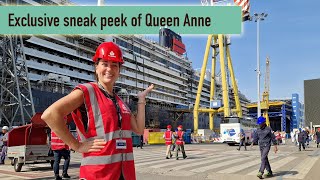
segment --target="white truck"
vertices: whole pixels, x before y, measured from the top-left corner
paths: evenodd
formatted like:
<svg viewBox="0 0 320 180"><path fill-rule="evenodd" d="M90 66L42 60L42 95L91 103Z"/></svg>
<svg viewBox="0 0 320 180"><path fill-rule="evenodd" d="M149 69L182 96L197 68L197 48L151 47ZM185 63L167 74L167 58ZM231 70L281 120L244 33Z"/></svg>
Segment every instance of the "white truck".
<svg viewBox="0 0 320 180"><path fill-rule="evenodd" d="M251 143L253 134L253 130L251 129L243 129L242 126L240 123L224 123L220 124L220 129L221 137L223 142L226 143L231 146L232 145L239 144L240 142L240 138L239 134L241 129L245 130L244 131L245 133L246 143Z"/></svg>

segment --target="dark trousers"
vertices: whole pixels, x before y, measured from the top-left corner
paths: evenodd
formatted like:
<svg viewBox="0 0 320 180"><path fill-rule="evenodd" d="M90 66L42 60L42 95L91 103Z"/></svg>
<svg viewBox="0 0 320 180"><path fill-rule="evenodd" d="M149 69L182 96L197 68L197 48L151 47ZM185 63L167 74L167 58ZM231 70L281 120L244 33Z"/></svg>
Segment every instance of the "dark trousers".
<svg viewBox="0 0 320 180"><path fill-rule="evenodd" d="M245 139L241 139L240 142L238 150L240 150L241 146L244 145L245 150L247 150L246 145Z"/></svg>
<svg viewBox="0 0 320 180"><path fill-rule="evenodd" d="M301 152L301 145L303 148L304 151L305 149L305 143L303 142L299 142L299 149Z"/></svg>
<svg viewBox="0 0 320 180"><path fill-rule="evenodd" d="M137 149L139 146L142 150L143 144L143 136L140 136L140 145L137 145Z"/></svg>
<svg viewBox="0 0 320 180"><path fill-rule="evenodd" d="M5 158L6 158L7 150L7 146L3 145L2 147L2 151L0 153L0 164L4 164Z"/></svg>
<svg viewBox="0 0 320 180"><path fill-rule="evenodd" d="M68 169L70 161L70 151L65 149L61 150L55 150L53 151L54 155L54 161L55 159L54 163L53 168L55 176L58 176L59 174L59 167L60 161L62 157L65 159L63 169L63 174L67 174Z"/></svg>
<svg viewBox="0 0 320 180"><path fill-rule="evenodd" d="M266 145L268 146L260 146L261 158L261 164L259 172L261 172L263 175L265 168L268 172L272 173L270 164L268 158L268 154L270 150L271 145Z"/></svg>
<svg viewBox="0 0 320 180"><path fill-rule="evenodd" d="M176 149L176 158L178 158L178 153L179 147L182 153L184 158L186 157L186 154L184 149L184 145L183 144L181 145L175 145L177 146Z"/></svg>

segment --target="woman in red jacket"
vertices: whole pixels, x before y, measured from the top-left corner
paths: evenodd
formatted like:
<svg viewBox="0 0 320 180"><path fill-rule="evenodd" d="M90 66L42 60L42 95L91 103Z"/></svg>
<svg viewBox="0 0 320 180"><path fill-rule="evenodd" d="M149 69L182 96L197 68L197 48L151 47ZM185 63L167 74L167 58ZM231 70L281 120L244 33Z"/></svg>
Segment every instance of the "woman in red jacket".
<svg viewBox="0 0 320 180"><path fill-rule="evenodd" d="M145 107L147 94L153 89L153 84L138 94L137 116L132 115L129 109L113 90L113 87L120 74L120 66L124 63L121 50L117 45L111 42L103 42L97 49L93 60L95 68L96 82L92 82L78 85L70 94L64 97L53 104L43 113L42 118L61 140L67 144L72 149L83 154L80 170L80 179L92 180L95 179L119 179L136 180L132 149L132 140L131 135L132 131L138 134L143 134L145 123ZM68 130L65 125L63 117L71 113L81 141L76 140Z"/></svg>

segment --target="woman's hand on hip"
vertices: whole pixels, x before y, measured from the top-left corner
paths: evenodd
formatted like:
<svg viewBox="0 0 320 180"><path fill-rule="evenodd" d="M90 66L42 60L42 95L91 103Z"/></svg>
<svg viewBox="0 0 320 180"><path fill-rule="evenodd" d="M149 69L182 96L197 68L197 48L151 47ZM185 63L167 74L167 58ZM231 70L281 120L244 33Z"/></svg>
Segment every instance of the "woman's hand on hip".
<svg viewBox="0 0 320 180"><path fill-rule="evenodd" d="M98 152L102 150L105 146L107 142L103 139L96 139L92 141L80 142L79 145L75 151L82 153L93 152Z"/></svg>

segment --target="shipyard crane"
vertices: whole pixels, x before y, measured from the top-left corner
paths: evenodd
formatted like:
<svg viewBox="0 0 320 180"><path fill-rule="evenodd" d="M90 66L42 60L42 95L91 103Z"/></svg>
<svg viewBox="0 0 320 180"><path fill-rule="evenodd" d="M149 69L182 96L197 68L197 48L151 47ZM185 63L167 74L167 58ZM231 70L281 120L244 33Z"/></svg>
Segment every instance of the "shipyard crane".
<svg viewBox="0 0 320 180"><path fill-rule="evenodd" d="M229 38L225 35L220 34L216 35L211 34L208 37L202 66L195 104L193 109L194 121L194 133L197 134L198 126L198 113L209 113L209 124L210 130L214 130L214 115L223 112L225 120L231 117L242 118L242 111L240 102L239 97L237 84L233 69L232 60L230 55L230 51L229 46L230 45ZM211 81L210 96L210 108L200 108L200 101L201 95L204 79L205 73L207 66L210 49L212 49ZM216 62L219 54L221 76L222 82L222 93L223 101L214 98L215 88L215 84ZM210 6L225 4L231 4L230 1L224 0L200 0L202 6ZM230 75L232 89L234 97L235 105L235 109L230 109L229 102L229 98L228 79L227 75ZM244 2L243 4L241 0L234 0L235 5L242 6L243 16L245 11L247 16L250 8L249 1ZM248 19L243 18L243 22Z"/></svg>
<svg viewBox="0 0 320 180"><path fill-rule="evenodd" d="M266 122L267 126L270 126L269 115L268 117L269 103L269 98L270 82L270 61L268 56L266 59L266 70L265 74L264 89L261 105L261 110L263 110L263 115L266 119Z"/></svg>
<svg viewBox="0 0 320 180"><path fill-rule="evenodd" d="M238 89L233 69L232 60L230 54L229 46L226 36L220 34L218 35L209 35L208 38L202 67L201 72L197 93L194 109L194 132L196 133L198 129L198 113L200 112L205 113L209 113L209 122L210 130L213 130L214 126L213 125L213 118L216 113L223 112L225 118L231 117L231 113L236 113L238 118L242 118L242 111L239 98ZM203 85L206 68L208 61L209 53L212 46L212 64L211 77L210 100L211 108L199 108L201 94ZM220 67L222 82L222 90L223 100L222 105L220 100L214 99L215 85L215 73L216 61L219 53L220 55L219 59L220 61ZM232 87L236 106L235 109L230 110L229 103L229 95L227 77L227 68L230 72L231 83ZM226 55L227 62L225 62L225 57Z"/></svg>

